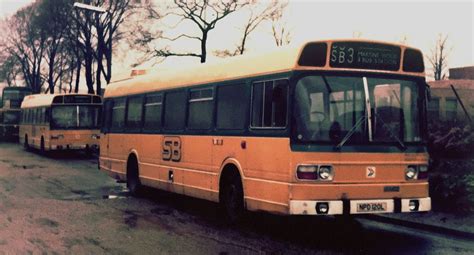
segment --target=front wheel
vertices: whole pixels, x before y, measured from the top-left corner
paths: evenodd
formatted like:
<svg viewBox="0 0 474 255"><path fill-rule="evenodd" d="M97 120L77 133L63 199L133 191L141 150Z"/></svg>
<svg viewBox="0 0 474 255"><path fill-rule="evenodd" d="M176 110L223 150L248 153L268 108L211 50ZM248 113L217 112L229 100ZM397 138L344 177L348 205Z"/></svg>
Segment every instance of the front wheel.
<svg viewBox="0 0 474 255"><path fill-rule="evenodd" d="M220 203L224 213L229 223L235 223L239 221L243 218L244 210L243 188L241 180L238 174L233 173L225 177L224 182L222 186L222 192L221 199Z"/></svg>

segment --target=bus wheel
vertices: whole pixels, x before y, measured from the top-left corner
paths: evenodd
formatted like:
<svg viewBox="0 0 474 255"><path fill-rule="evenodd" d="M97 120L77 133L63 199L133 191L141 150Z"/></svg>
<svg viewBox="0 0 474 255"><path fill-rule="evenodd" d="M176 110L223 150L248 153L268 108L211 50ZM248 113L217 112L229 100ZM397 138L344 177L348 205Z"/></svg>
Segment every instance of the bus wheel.
<svg viewBox="0 0 474 255"><path fill-rule="evenodd" d="M220 201L221 207L226 218L228 222L232 224L236 223L242 219L244 212L244 208L243 189L241 180L240 176L237 171L230 171L224 172L224 174L220 188Z"/></svg>
<svg viewBox="0 0 474 255"><path fill-rule="evenodd" d="M45 148L45 146L44 137L41 137L40 146L40 153L44 155L46 153Z"/></svg>
<svg viewBox="0 0 474 255"><path fill-rule="evenodd" d="M30 148L28 140L28 135L25 135L24 142L24 148L25 150L29 150Z"/></svg>
<svg viewBox="0 0 474 255"><path fill-rule="evenodd" d="M142 187L139 177L139 171L138 164L137 160L135 156L131 156L128 161L127 164L127 187L129 191L132 196L137 196L141 195Z"/></svg>

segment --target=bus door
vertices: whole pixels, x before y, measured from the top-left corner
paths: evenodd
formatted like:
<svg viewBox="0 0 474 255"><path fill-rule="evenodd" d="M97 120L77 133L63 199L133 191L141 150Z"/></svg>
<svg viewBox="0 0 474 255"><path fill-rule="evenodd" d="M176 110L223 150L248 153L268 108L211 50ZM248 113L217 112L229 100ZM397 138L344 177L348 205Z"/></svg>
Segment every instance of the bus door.
<svg viewBox="0 0 474 255"><path fill-rule="evenodd" d="M213 165L216 170L219 178L220 171L226 164L233 164L243 172L247 167L248 139L243 135L248 126L248 119L250 95L249 84L242 83L240 84L224 85L216 87L217 104L216 115L216 128L222 135L213 136L210 142L212 145L212 155ZM215 177L215 183L212 184L215 189L219 190L219 179Z"/></svg>

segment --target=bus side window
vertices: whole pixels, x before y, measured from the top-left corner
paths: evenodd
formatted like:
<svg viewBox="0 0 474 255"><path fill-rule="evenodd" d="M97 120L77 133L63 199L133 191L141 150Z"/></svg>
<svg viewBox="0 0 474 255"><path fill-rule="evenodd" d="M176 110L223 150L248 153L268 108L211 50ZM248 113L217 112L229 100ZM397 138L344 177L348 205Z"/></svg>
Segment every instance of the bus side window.
<svg viewBox="0 0 474 255"><path fill-rule="evenodd" d="M162 103L163 99L162 94L149 94L145 96L144 109L144 114L143 118L144 120L143 129L148 131L152 131L152 130L156 131L160 129L162 125Z"/></svg>
<svg viewBox="0 0 474 255"><path fill-rule="evenodd" d="M113 102L112 112L111 119L111 131L122 131L124 127L125 121L125 98L115 98Z"/></svg>
<svg viewBox="0 0 474 255"><path fill-rule="evenodd" d="M257 128L282 128L286 127L287 123L288 90L288 80L277 80L273 81L257 82L253 84L252 93L252 121L251 126Z"/></svg>
<svg viewBox="0 0 474 255"><path fill-rule="evenodd" d="M34 112L33 123L36 124L38 123L38 114L39 116L38 112L38 108L35 108L33 112Z"/></svg>
<svg viewBox="0 0 474 255"><path fill-rule="evenodd" d="M113 100L106 100L104 103L103 112L104 110L102 117L102 128L101 132L104 133L105 133L109 132L111 119L112 115L112 112Z"/></svg>
<svg viewBox="0 0 474 255"><path fill-rule="evenodd" d="M248 108L248 92L247 94L248 87L243 84L237 84L235 85L231 85L219 86L217 90L217 107L216 128L223 130L241 130L245 128L247 118Z"/></svg>
<svg viewBox="0 0 474 255"><path fill-rule="evenodd" d="M46 124L50 122L50 108L45 108L45 122Z"/></svg>
<svg viewBox="0 0 474 255"><path fill-rule="evenodd" d="M213 95L213 88L204 88L202 89L195 89L191 90L189 94L188 107L189 111L187 123L187 128L193 130L203 130L210 129L212 125L213 119L213 110L214 106Z"/></svg>
<svg viewBox="0 0 474 255"><path fill-rule="evenodd" d="M128 129L131 129L129 131L137 130L141 129L142 124L143 102L143 97L141 96L136 96L128 98L127 116L126 125Z"/></svg>
<svg viewBox="0 0 474 255"><path fill-rule="evenodd" d="M45 122L45 110L47 110L43 107L40 109L41 113L41 124L44 124Z"/></svg>
<svg viewBox="0 0 474 255"><path fill-rule="evenodd" d="M187 95L185 90L167 92L165 98L164 126L164 129L169 130L177 131L179 130L183 130L185 126L186 110L186 103Z"/></svg>

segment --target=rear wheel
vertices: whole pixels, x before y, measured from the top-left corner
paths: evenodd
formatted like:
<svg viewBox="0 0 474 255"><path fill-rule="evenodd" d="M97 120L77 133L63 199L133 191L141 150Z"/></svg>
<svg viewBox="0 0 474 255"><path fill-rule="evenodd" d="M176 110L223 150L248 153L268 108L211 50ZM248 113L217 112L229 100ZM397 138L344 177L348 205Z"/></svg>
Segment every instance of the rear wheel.
<svg viewBox="0 0 474 255"><path fill-rule="evenodd" d="M40 146L40 153L44 155L46 153L45 146L44 137L41 137Z"/></svg>
<svg viewBox="0 0 474 255"><path fill-rule="evenodd" d="M93 153L92 149L87 145L85 149L86 158L87 157L89 158L92 157Z"/></svg>
<svg viewBox="0 0 474 255"><path fill-rule="evenodd" d="M28 139L28 135L25 135L24 142L24 148L25 150L29 150L30 148Z"/></svg>
<svg viewBox="0 0 474 255"><path fill-rule="evenodd" d="M244 206L243 189L241 180L240 176L237 172L233 171L224 176L222 181L221 190L220 201L222 209L229 223L235 223L239 221L243 218L244 210Z"/></svg>
<svg viewBox="0 0 474 255"><path fill-rule="evenodd" d="M141 195L142 191L142 186L139 177L139 172L137 159L135 157L131 157L128 161L127 166L127 187L129 191L132 196L137 196Z"/></svg>

